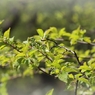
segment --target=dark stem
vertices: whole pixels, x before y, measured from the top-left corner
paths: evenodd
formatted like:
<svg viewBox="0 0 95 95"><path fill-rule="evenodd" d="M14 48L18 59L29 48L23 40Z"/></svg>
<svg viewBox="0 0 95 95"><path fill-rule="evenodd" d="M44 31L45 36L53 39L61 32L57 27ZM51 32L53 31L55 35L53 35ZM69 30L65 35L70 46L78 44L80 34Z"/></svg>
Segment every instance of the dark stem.
<svg viewBox="0 0 95 95"><path fill-rule="evenodd" d="M21 51L20 51L18 47L8 43L7 41L5 42L3 41L5 44L18 51L19 52L23 52Z"/></svg>
<svg viewBox="0 0 95 95"><path fill-rule="evenodd" d="M79 65L81 66L82 64L79 60L79 59L75 51L74 50L74 55Z"/></svg>
<svg viewBox="0 0 95 95"><path fill-rule="evenodd" d="M78 87L78 81L77 79L75 86L75 95L77 95Z"/></svg>
<svg viewBox="0 0 95 95"><path fill-rule="evenodd" d="M54 61L46 54L45 54L42 52L38 50L39 52L49 60L52 62Z"/></svg>
<svg viewBox="0 0 95 95"><path fill-rule="evenodd" d="M48 75L50 74L48 73L44 70L42 68L38 67L39 70L44 73Z"/></svg>

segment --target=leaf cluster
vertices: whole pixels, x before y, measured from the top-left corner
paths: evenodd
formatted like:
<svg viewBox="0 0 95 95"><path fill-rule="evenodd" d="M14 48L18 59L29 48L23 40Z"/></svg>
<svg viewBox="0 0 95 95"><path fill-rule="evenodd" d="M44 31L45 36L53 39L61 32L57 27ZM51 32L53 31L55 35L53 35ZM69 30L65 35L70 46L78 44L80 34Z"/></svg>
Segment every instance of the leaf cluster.
<svg viewBox="0 0 95 95"><path fill-rule="evenodd" d="M95 84L94 77L95 79L95 39L92 40L91 38L85 35L86 34L86 30L83 30L79 27L75 30L70 33L65 30L65 28L58 30L58 29L54 27L51 27L45 31L41 30L43 29L38 29L37 31L38 35L35 35L31 37L28 37L27 40L22 42L18 40L15 40L13 36L11 39L10 34L10 29L9 29L2 35L0 35L0 74L1 72L0 78L0 83L7 82L8 79L9 80L19 77L29 76L33 76L36 73L45 73L51 75L53 75L60 80L64 82L68 85L68 87L72 86L72 84L76 84L77 80L78 82L78 84L83 87L93 87ZM91 46L91 49L87 48L87 44ZM86 44L85 48L84 50L82 46L84 44ZM79 45L79 43L81 48L75 48ZM49 92L52 93L52 92L53 91Z"/></svg>

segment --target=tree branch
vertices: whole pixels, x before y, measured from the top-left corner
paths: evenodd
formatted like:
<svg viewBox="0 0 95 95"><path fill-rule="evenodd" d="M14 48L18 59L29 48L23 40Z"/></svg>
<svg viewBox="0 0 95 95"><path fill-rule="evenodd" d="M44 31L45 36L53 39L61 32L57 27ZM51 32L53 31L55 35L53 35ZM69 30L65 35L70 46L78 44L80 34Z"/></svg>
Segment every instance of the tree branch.
<svg viewBox="0 0 95 95"><path fill-rule="evenodd" d="M52 62L54 61L50 58L50 57L43 53L44 52L38 51L49 60Z"/></svg>
<svg viewBox="0 0 95 95"><path fill-rule="evenodd" d="M23 52L21 51L16 47L18 46L15 46L11 44L10 45L7 41L3 41L5 45L7 45L11 47L19 52Z"/></svg>
<svg viewBox="0 0 95 95"><path fill-rule="evenodd" d="M76 82L75 89L75 95L77 95L78 89L78 81L79 83L78 79Z"/></svg>

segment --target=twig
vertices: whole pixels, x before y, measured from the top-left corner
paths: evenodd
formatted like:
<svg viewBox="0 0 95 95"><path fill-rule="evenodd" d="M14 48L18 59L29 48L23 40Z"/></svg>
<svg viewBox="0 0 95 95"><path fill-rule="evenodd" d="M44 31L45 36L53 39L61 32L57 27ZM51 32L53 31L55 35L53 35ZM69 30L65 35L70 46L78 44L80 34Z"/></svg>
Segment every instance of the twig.
<svg viewBox="0 0 95 95"><path fill-rule="evenodd" d="M16 47L18 46L13 46L13 45L8 43L7 41L2 41L6 44L4 45L7 45L11 47L19 52L23 52L21 51Z"/></svg>
<svg viewBox="0 0 95 95"><path fill-rule="evenodd" d="M47 39L50 41L54 42L56 45L57 46L61 48L63 48L67 51L72 53L75 57L80 67L82 64L81 62L80 62L78 57L75 51L73 51L68 48L67 47L58 45L59 44L55 41L51 39ZM76 82L75 89L75 95L77 95L78 87L78 81L79 83L78 79Z"/></svg>
<svg viewBox="0 0 95 95"><path fill-rule="evenodd" d="M95 43L91 42L93 43L89 43L84 41L77 41L78 43L83 44L88 44L94 46L95 46ZM68 41L70 42L70 40L68 39L59 38L54 41L61 41L59 42Z"/></svg>
<svg viewBox="0 0 95 95"><path fill-rule="evenodd" d="M48 56L42 52L38 50L39 52L49 60L52 62L54 61Z"/></svg>
<svg viewBox="0 0 95 95"><path fill-rule="evenodd" d="M82 63L80 62L78 57L75 51L74 50L74 54L77 61L79 65L82 65Z"/></svg>
<svg viewBox="0 0 95 95"><path fill-rule="evenodd" d="M75 86L75 95L77 95L78 89L78 81L77 79Z"/></svg>
<svg viewBox="0 0 95 95"><path fill-rule="evenodd" d="M48 73L44 70L42 68L38 67L39 70L48 75L50 74Z"/></svg>

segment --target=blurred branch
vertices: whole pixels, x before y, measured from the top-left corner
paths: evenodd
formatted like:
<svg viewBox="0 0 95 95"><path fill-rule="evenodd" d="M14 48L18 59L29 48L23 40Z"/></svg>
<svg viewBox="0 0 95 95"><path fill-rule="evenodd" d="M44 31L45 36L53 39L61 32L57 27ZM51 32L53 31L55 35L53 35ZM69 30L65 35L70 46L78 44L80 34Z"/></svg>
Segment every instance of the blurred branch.
<svg viewBox="0 0 95 95"><path fill-rule="evenodd" d="M49 60L52 62L54 61L48 56L49 55L42 53L44 52L38 51Z"/></svg>
<svg viewBox="0 0 95 95"><path fill-rule="evenodd" d="M86 44L89 45L87 44L94 46L95 46L95 43L88 43L84 41L77 41L78 43L82 44ZM71 41L68 39L58 38L60 39L56 39L55 41L60 42L67 41Z"/></svg>
<svg viewBox="0 0 95 95"><path fill-rule="evenodd" d="M1 81L0 80L0 84L11 80L22 77L22 76L23 75L20 74L12 76L5 80Z"/></svg>

